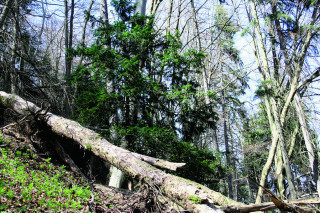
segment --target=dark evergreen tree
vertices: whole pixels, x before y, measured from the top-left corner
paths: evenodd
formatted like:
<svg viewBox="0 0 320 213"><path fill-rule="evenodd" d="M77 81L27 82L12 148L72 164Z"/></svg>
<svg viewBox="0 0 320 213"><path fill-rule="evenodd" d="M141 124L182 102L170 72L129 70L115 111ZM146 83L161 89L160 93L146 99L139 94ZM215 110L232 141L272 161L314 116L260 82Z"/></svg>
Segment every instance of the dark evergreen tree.
<svg viewBox="0 0 320 213"><path fill-rule="evenodd" d="M198 86L193 77L201 70L204 53L191 50L181 53L181 43L179 39L179 34L162 36L153 28L154 18L133 14L135 8L130 0L113 1L113 5L118 15L118 20L113 23L101 23L99 28L95 32L96 41L89 47L79 46L73 54L83 56L85 61L72 75L71 81L77 92L76 102L77 108L74 115L81 123L95 128L102 129L102 133L114 143L124 144L129 150L174 161L186 162L187 166L182 170L178 174L209 186L217 187L217 178L221 177L224 173L215 156L206 149L202 149L192 142L193 136L204 131L203 123L210 122L213 126L216 116L212 104L197 103L197 98L204 94L197 92ZM91 17L92 22L100 22L96 18ZM110 121L113 116L116 122Z"/></svg>

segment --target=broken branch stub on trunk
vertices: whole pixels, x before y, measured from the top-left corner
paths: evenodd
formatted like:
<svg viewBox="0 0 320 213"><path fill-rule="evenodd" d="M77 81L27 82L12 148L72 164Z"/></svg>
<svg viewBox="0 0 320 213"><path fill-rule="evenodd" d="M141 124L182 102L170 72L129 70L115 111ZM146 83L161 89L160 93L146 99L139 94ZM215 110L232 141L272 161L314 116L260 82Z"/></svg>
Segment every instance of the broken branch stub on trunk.
<svg viewBox="0 0 320 213"><path fill-rule="evenodd" d="M224 206L228 205L243 206L246 205L232 200L223 195L195 182L166 173L150 165L151 164L157 166L161 165L166 161L158 160L155 161L148 158L116 146L112 144L95 132L82 126L76 122L51 113L47 113L43 115L44 120L54 133L72 140L84 148L91 151L95 155L115 166L135 179L146 181L156 185L161 189L163 194L169 197L186 209L192 209L196 212L223 212L214 205ZM15 111L17 114L26 115L30 113L41 113L41 109L32 103L26 101L18 96L10 94L0 91L0 104ZM178 167L183 165L177 163ZM174 162L169 165L175 165ZM196 203L194 198L197 198Z"/></svg>

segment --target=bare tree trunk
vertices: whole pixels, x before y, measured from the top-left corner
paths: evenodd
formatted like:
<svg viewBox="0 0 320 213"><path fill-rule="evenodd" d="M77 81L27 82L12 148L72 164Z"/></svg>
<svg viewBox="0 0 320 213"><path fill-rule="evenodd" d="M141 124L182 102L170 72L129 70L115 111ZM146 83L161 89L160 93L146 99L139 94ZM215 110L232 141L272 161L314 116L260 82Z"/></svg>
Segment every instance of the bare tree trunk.
<svg viewBox="0 0 320 213"><path fill-rule="evenodd" d="M151 15L155 13L156 13L157 10L160 4L163 0L152 0L149 12L148 14Z"/></svg>
<svg viewBox="0 0 320 213"><path fill-rule="evenodd" d="M108 11L107 0L100 0L99 5L100 11L100 15L102 18L103 22L108 22L109 18L108 15Z"/></svg>
<svg viewBox="0 0 320 213"><path fill-rule="evenodd" d="M269 172L276 152L276 149L278 140L278 136L274 136L276 137L272 137L272 142L269 151L267 161L264 166L261 175L259 185L264 186L266 186L265 185L267 178ZM257 204L261 203L262 199L263 192L263 188L261 187L259 187L258 192L257 194L255 203Z"/></svg>
<svg viewBox="0 0 320 213"><path fill-rule="evenodd" d="M167 22L166 33L168 34L170 32L171 26L172 8L173 10L173 0L169 0L169 9L167 17Z"/></svg>
<svg viewBox="0 0 320 213"><path fill-rule="evenodd" d="M288 155L286 149L284 136L281 122L280 121L279 113L278 111L278 107L273 97L271 97L272 107L273 113L275 120L276 127L279 135L279 143L281 151L283 163L284 168L286 173L286 177L288 182L290 193L290 198L293 200L297 198L295 188L293 182L294 179L293 178L292 174L289 160Z"/></svg>
<svg viewBox="0 0 320 213"><path fill-rule="evenodd" d="M144 15L145 17L146 13L146 6L147 0L137 0L136 6L136 10L135 13L142 15Z"/></svg>
<svg viewBox="0 0 320 213"><path fill-rule="evenodd" d="M291 136L290 143L290 145L288 153L289 158L291 158L294 148L296 140L297 135L299 130L299 126L300 128L299 124L297 124Z"/></svg>
<svg viewBox="0 0 320 213"><path fill-rule="evenodd" d="M84 21L84 25L82 31L82 35L80 45L84 45L83 46L85 45L86 34L87 24L89 20L89 17L86 17ZM87 11L90 15L93 6L94 0L91 0L90 3L89 7ZM82 54L80 58L80 62L79 64L81 65L83 61L83 57Z"/></svg>
<svg viewBox="0 0 320 213"><path fill-rule="evenodd" d="M222 104L223 121L224 137L225 147L226 151L226 155L227 165L228 167L232 167L230 156L231 152L230 151L228 137L227 122L225 106L225 102L224 91L222 91L222 99L223 97ZM228 187L228 197L232 199L233 199L232 176L232 174L228 174L228 181L227 179Z"/></svg>
<svg viewBox="0 0 320 213"><path fill-rule="evenodd" d="M0 29L2 29L5 22L5 20L8 14L9 9L11 6L13 2L13 0L7 0L3 8L2 9L1 15L0 18Z"/></svg>
<svg viewBox="0 0 320 213"><path fill-rule="evenodd" d="M16 55L18 39L18 35L19 19L19 4L18 0L15 0L14 3L14 10L15 12L13 13L14 19L13 42L12 45L10 61L10 68L11 70L9 72L10 85L10 89L11 93L19 95L18 92L19 91L18 86L18 75L15 64L16 62Z"/></svg>
<svg viewBox="0 0 320 213"><path fill-rule="evenodd" d="M291 85L291 88L289 96L294 96L295 107L297 112L306 147L308 151L308 155L310 164L313 174L313 180L317 188L318 193L320 197L320 187L318 165L318 159L315 158L313 147L310 137L301 103L301 98L298 92L297 94L299 76L302 70L303 63L305 59L307 50L310 45L313 34L309 28L306 34L306 38L302 47L299 52L301 54L295 54L291 60L289 60L287 49L286 39L285 39L281 29L281 25L278 19L275 19L275 27L277 31L279 37L280 43L280 49L284 56L286 67L286 71L289 77ZM312 13L312 18L310 22L310 26L314 25L319 16L318 15L319 7L320 3L318 0ZM284 108L288 108L290 103L291 103L291 99L288 98L285 104ZM272 10L275 14L277 11L277 4L272 4ZM289 62L294 61L293 65ZM282 115L282 116L284 120L284 116Z"/></svg>
<svg viewBox="0 0 320 213"><path fill-rule="evenodd" d="M285 189L284 182L283 171L283 167L282 154L280 146L279 148L279 144L278 142L277 148L275 160L275 174L277 181L277 186L278 186L277 190L277 194L279 198L284 199L285 197Z"/></svg>
<svg viewBox="0 0 320 213"><path fill-rule="evenodd" d="M68 4L68 0L65 0L65 42L65 62L66 66L65 71L65 77L67 78L71 74L72 64L72 60L70 57L72 56L68 53L69 51L70 48L71 50L73 43L73 29L74 11L74 6L75 8L74 0L71 0L70 15L70 19L69 21L68 12L69 11Z"/></svg>
<svg viewBox="0 0 320 213"><path fill-rule="evenodd" d="M295 199L296 198L296 194L295 189L293 183L293 179L292 175L289 161L286 149L285 150L284 136L282 127L283 123L281 121L279 113L278 106L274 97L270 96L269 96L264 99L269 99L270 101L266 102L265 100L265 103L272 111L276 128L276 131L274 135L278 135L279 139L279 142L282 154L282 158L284 165L285 170L290 191L290 195L291 199ZM272 80L268 63L266 52L263 41L258 18L257 13L255 2L251 1L250 1L253 12L254 20L256 21L255 28L257 31L258 40L258 44L260 47L260 55L261 53L263 67L260 69L263 80ZM271 87L271 84L266 86ZM287 110L283 110L282 113L285 111ZM289 97L287 100L288 101Z"/></svg>
<svg viewBox="0 0 320 213"><path fill-rule="evenodd" d="M295 106L299 119L300 124L304 139L307 151L308 151L308 155L311 169L312 169L313 175L313 179L314 183L316 186L318 194L319 197L320 195L320 183L319 178L318 161L313 148L313 144L310 138L308 127L306 121L305 115L301 105L301 99L299 93L296 93L294 97Z"/></svg>
<svg viewBox="0 0 320 213"><path fill-rule="evenodd" d="M276 151L276 149L278 142L278 135L274 135L275 131L275 130L272 129L275 128L273 119L271 113L270 105L269 104L265 104L266 110L268 116L269 124L271 128L272 138L271 146L270 146L267 160L262 170L262 171L259 184L261 186L263 186L258 188L258 191L255 202L256 204L261 203L262 199L263 192L263 188L262 187L264 187L267 179L268 174L272 165ZM259 57L259 49L255 36L256 31L254 27L252 27L253 35L253 40L255 52L255 58L258 65L258 69L260 70L262 69L262 65L261 61ZM268 102L267 98L266 100L265 98L264 102ZM263 80L265 80L264 77Z"/></svg>
<svg viewBox="0 0 320 213"><path fill-rule="evenodd" d="M181 10L182 4L181 0L179 0L178 11L177 17L176 28L175 26L176 33L179 29L180 20L181 14L181 12L182 8Z"/></svg>
<svg viewBox="0 0 320 213"><path fill-rule="evenodd" d="M216 129L213 129L212 132L212 150L215 151L219 151L219 147L217 138L217 134Z"/></svg>
<svg viewBox="0 0 320 213"><path fill-rule="evenodd" d="M71 97L71 86L69 82L67 80L71 73L72 65L72 55L69 54L70 49L72 48L73 42L73 31L74 11L75 5L74 0L71 0L70 15L70 20L69 17L69 11L68 0L64 0L65 12L65 18L64 23L65 33L64 31L65 39L65 69L64 78L66 82L64 89L63 100L63 114L69 117L72 113L72 104L71 106L72 101L70 97Z"/></svg>
<svg viewBox="0 0 320 213"><path fill-rule="evenodd" d="M70 19L69 36L69 40L68 47L70 50L73 46L73 28L74 16L74 12L75 4L74 0L71 0L71 4ZM72 60L70 59L69 61L70 65L69 64L70 68L70 73L71 71Z"/></svg>
<svg viewBox="0 0 320 213"><path fill-rule="evenodd" d="M116 167L112 165L111 166L109 171L110 173L110 178L108 183L108 187L109 186L120 188L125 179L124 174L123 172ZM100 0L99 4L100 12L100 16L101 16L104 23L108 23L109 21L108 8L107 4L107 0ZM116 115L112 115L109 120L109 124L110 126L114 125L117 121L117 117ZM108 91L113 92L114 90L112 81L108 81L106 86L107 86ZM117 137L114 132L110 134L112 138L116 139ZM123 141L121 146L124 148L126 147L126 142ZM109 47L111 45L111 41L108 42ZM106 164L108 163L106 162L105 162Z"/></svg>
<svg viewBox="0 0 320 213"><path fill-rule="evenodd" d="M68 4L68 0L64 0L65 12L64 28L65 32L65 77L69 76L70 75L70 71L68 58L69 56L68 52L69 44L69 24L68 10L69 12Z"/></svg>

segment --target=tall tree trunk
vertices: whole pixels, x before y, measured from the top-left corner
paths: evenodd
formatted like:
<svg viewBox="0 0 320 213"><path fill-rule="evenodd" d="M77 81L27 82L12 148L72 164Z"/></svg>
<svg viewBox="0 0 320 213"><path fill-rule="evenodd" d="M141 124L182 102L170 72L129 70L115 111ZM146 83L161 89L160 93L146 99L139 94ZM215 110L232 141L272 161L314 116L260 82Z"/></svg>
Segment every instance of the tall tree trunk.
<svg viewBox="0 0 320 213"><path fill-rule="evenodd" d="M300 125L298 124L297 124L291 136L290 143L290 145L288 153L289 158L291 158L291 157L293 153L296 140L297 134L298 134Z"/></svg>
<svg viewBox="0 0 320 213"><path fill-rule="evenodd" d="M279 143L278 142L277 148L275 160L275 174L277 181L277 194L280 199L285 199L285 188L284 184L283 167L282 154L280 146L279 148Z"/></svg>
<svg viewBox="0 0 320 213"><path fill-rule="evenodd" d="M279 136L279 144L280 146L283 163L284 168L286 173L286 177L288 182L290 193L290 198L293 200L297 198L295 188L293 183L293 179L294 180L292 175L291 168L286 148L283 130L282 127L282 123L281 125L278 109L278 107L274 98L272 97L271 96L272 107L274 118L276 126Z"/></svg>
<svg viewBox="0 0 320 213"><path fill-rule="evenodd" d="M89 16L87 17L86 17L84 21L84 25L82 30L82 34L81 38L80 45L84 45L83 46L85 45L86 33L87 25L89 20ZM93 4L95 0L91 0L90 3L88 10L87 9L88 14L90 14L93 6ZM80 59L80 63L78 64L82 65L83 60L83 56L81 55Z"/></svg>
<svg viewBox="0 0 320 213"><path fill-rule="evenodd" d="M182 1L180 0L179 1L178 9L177 20L175 28L175 32L177 32L178 31L180 26L179 27L181 14L182 8L181 10L182 5Z"/></svg>
<svg viewBox="0 0 320 213"><path fill-rule="evenodd" d="M10 89L11 93L19 95L18 92L19 91L18 84L18 72L17 72L15 64L16 64L16 58L17 58L16 54L18 42L19 15L19 4L18 0L15 0L14 3L14 13L12 14L14 17L14 24L13 37L11 54L10 61L10 74L9 72L10 78L9 76L10 82Z"/></svg>
<svg viewBox="0 0 320 213"><path fill-rule="evenodd" d="M294 97L295 106L299 119L300 124L304 139L307 151L308 151L308 155L311 169L312 169L313 175L313 179L314 183L316 186L318 194L319 197L320 195L320 186L319 177L318 160L317 156L316 156L313 148L313 144L310 138L310 135L308 129L304 112L301 105L301 99L299 93L296 93Z"/></svg>
<svg viewBox="0 0 320 213"><path fill-rule="evenodd" d="M232 199L238 201L238 182L236 181L237 182L233 182L232 187L233 195ZM232 179L234 180L238 179L238 176L236 164L236 160L232 160L231 164L232 166L232 172L233 170ZM231 146L230 151L231 149L231 153L234 153L234 149L233 144L234 139L232 135L232 134L230 134L230 138ZM231 128L232 130L230 119L228 119L228 131L231 133Z"/></svg>
<svg viewBox="0 0 320 213"><path fill-rule="evenodd" d="M212 131L212 150L214 151L218 151L219 153L219 147L217 137L217 133L216 131L218 130L214 129Z"/></svg>
<svg viewBox="0 0 320 213"><path fill-rule="evenodd" d="M9 8L12 6L13 0L7 0L3 8L2 9L1 15L0 18L0 29L2 29L8 14Z"/></svg>
<svg viewBox="0 0 320 213"><path fill-rule="evenodd" d="M69 54L70 49L72 48L73 42L73 31L74 13L75 5L74 0L71 0L70 13L70 20L69 17L69 11L68 0L64 0L65 12L65 19L64 23L65 33L65 69L64 78L66 79L70 76L72 67L72 55ZM64 110L63 112L65 116L69 117L72 113L72 102L70 92L71 94L71 86L69 82L70 81L67 81L64 90L64 98L63 102L64 106Z"/></svg>
<svg viewBox="0 0 320 213"><path fill-rule="evenodd" d="M74 0L71 0L71 6L70 10L71 8L70 14L69 35L68 47L70 50L73 46L73 31L74 15L75 4ZM69 60L70 66L69 64L70 70L71 73L71 69L72 59Z"/></svg>
<svg viewBox="0 0 320 213"><path fill-rule="evenodd" d="M142 15L144 15L145 17L146 13L146 6L147 0L137 0L136 6L136 10L135 13Z"/></svg>
<svg viewBox="0 0 320 213"><path fill-rule="evenodd" d="M149 12L148 14L151 15L156 13L158 8L160 4L163 0L152 0Z"/></svg>
<svg viewBox="0 0 320 213"><path fill-rule="evenodd" d="M65 14L64 26L65 46L65 77L67 77L70 75L69 58L68 60L69 54L68 55L69 42L69 18L68 14L69 10L68 5L68 0L64 0Z"/></svg>
<svg viewBox="0 0 320 213"><path fill-rule="evenodd" d="M167 18L167 22L166 31L167 35L171 30L171 20L172 14L173 4L173 0L169 0L169 8Z"/></svg>
<svg viewBox="0 0 320 213"><path fill-rule="evenodd" d="M284 136L280 117L279 113L278 106L274 97L270 96L268 96L264 99L269 99L269 101L265 101L265 103L272 111L273 116L276 128L276 131L274 135L278 135L281 152L288 183L290 191L290 195L291 199L295 199L296 198L296 194L293 182L293 178L292 175L289 161L286 149L285 148ZM260 47L260 55L261 53L263 67L260 69L263 80L272 80L268 63L266 51L263 41L258 18L257 13L255 2L251 1L250 1L253 12L254 19L256 23L255 24L254 26L257 31L258 40L258 44ZM272 87L270 84L266 86L268 87Z"/></svg>
<svg viewBox="0 0 320 213"><path fill-rule="evenodd" d="M68 13L69 10L68 5L68 0L65 0L65 40L65 47L66 55L65 61L66 65L65 74L66 79L71 74L72 64L72 56L68 53L71 48L72 48L73 42L73 29L74 13L74 9L75 5L74 0L71 0L70 14L70 18L69 20Z"/></svg>
<svg viewBox="0 0 320 213"><path fill-rule="evenodd" d="M194 0L190 0L190 2L192 9L192 14L194 22L195 36L195 38L197 38L198 45L197 43L198 50L202 50L202 48L200 34L199 26L197 18L197 14L194 3Z"/></svg>
<svg viewBox="0 0 320 213"><path fill-rule="evenodd" d="M255 203L257 204L261 203L262 199L263 192L263 188L265 185L267 178L268 175L273 162L276 151L276 149L278 142L278 135L274 135L275 131L276 130L272 130L274 128L275 128L271 112L270 105L264 103L264 104L266 108L267 115L271 129L272 137L272 141L270 146L267 160L262 170L259 185L263 186L258 188L258 190ZM256 50L254 55L256 61L258 65L258 68L261 74L262 64L259 55L259 49L257 41L255 38L256 31L255 27L252 26L253 36L254 40L253 38L254 49ZM264 98L264 102L268 102L268 100ZM263 80L265 80L264 77ZM249 13L248 16L249 18Z"/></svg>
<svg viewBox="0 0 320 213"><path fill-rule="evenodd" d="M230 156L231 152L230 151L228 138L227 121L225 101L224 91L222 91L222 108L223 120L224 138L226 153L227 166L230 167L232 167ZM228 174L228 182L227 180L228 186L228 197L232 199L233 199L233 194L232 177L232 173Z"/></svg>
<svg viewBox="0 0 320 213"><path fill-rule="evenodd" d="M110 186L120 188L125 179L124 177L124 173L116 167L112 165L111 166L109 171L110 175L110 178L108 184ZM107 24L109 21L108 9L107 0L100 0L99 2L100 14L101 18L102 16L102 21ZM112 127L112 126L117 124L118 116L114 115L109 118L109 126ZM109 93L115 92L114 91L114 82L110 81L108 81L106 86ZM111 139L116 140L118 136L115 134L114 130L111 134ZM126 148L127 144L124 140L126 139L122 139L121 147ZM108 40L108 48L112 47L111 46L111 40ZM105 164L109 164L106 161Z"/></svg>
<svg viewBox="0 0 320 213"><path fill-rule="evenodd" d="M102 17L103 22L108 22L109 18L108 15L108 11L107 0L100 0L99 3L100 12L100 16Z"/></svg>
<svg viewBox="0 0 320 213"><path fill-rule="evenodd" d="M301 97L297 91L298 85L298 81L306 55L307 50L310 44L312 36L312 30L308 28L306 35L307 35L303 45L299 53L294 55L293 59L289 60L288 52L287 49L286 40L282 32L280 21L279 21L277 17L274 21L280 42L280 49L284 56L286 68L291 84L291 88L290 95L294 97L295 106L299 119L300 124L308 154L310 164L313 174L313 180L317 188L318 194L320 197L320 187L318 165L318 159L315 158L313 147L308 130L306 121L303 110L301 104ZM312 13L312 18L310 22L310 26L313 26L318 18L318 14L320 2L318 0ZM272 9L273 13L277 13L277 4L272 4ZM288 98L286 104L285 102L285 107L288 107L292 100ZM295 62L292 67L291 61ZM293 38L295 43L297 38Z"/></svg>

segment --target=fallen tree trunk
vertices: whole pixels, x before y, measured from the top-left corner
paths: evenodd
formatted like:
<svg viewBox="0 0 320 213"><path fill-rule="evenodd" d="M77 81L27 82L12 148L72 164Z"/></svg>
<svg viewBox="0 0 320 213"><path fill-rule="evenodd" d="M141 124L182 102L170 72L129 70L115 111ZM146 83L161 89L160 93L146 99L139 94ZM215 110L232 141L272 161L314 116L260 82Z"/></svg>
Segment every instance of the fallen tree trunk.
<svg viewBox="0 0 320 213"><path fill-rule="evenodd" d="M276 208L281 208L277 199L271 203L267 203L247 205L234 201L204 186L189 180L166 173L154 167L155 166L167 169L174 170L184 165L180 163L174 163L134 153L116 146L110 143L95 132L82 126L77 122L49 113L30 102L28 102L17 96L0 91L0 106L10 109L22 116L26 116L33 114L38 119L45 122L52 132L63 137L70 139L102 159L107 161L127 174L136 179L155 185L161 189L161 193L174 201L185 209L200 213L221 212L248 212L268 210ZM314 200L296 201L285 202L281 200L285 207L290 207L296 212L308 212L295 207L307 205L319 206L320 200L315 198Z"/></svg>
<svg viewBox="0 0 320 213"><path fill-rule="evenodd" d="M104 139L97 133L89 129L82 127L79 123L56 115L51 113L47 113L43 110L32 103L28 102L17 96L0 91L0 104L7 108L9 108L21 115L27 115L31 113L35 114L44 113L43 119L53 132L64 137L71 139L77 143L82 147L90 151L97 156L115 166L133 178L151 183L156 185L161 189L163 194L167 196L186 209L192 210L195 212L223 212L214 205L224 206L229 205L244 206L244 204L234 201L226 197L219 193L199 184L183 178L168 174L154 167L147 163L147 159L143 158L143 161L138 155L114 145Z"/></svg>
<svg viewBox="0 0 320 213"><path fill-rule="evenodd" d="M238 212L244 213L258 211L267 211L275 209L279 207L273 202L268 202L264 203L258 204L253 204L245 206L232 206L232 205L224 207L221 207L221 210L231 213L240 213ZM289 201L285 202L287 206L288 204L292 209L288 212L297 212L302 213L300 212L305 212L320 211L314 206L320 206L320 201L318 197L314 199ZM305 206L310 206L308 207L303 209L301 208ZM283 210L284 212L284 209L280 209Z"/></svg>

